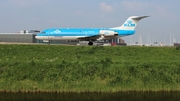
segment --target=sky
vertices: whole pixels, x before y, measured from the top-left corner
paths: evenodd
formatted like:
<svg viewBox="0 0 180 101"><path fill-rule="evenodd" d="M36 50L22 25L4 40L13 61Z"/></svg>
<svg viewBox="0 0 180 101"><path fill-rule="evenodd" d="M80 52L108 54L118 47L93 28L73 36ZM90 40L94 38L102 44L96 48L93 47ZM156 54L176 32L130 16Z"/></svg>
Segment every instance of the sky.
<svg viewBox="0 0 180 101"><path fill-rule="evenodd" d="M152 43L156 41L160 43L170 44L174 42L180 42L180 35L179 30L180 24L179 20L180 16L180 0L0 0L0 33L11 33L18 32L21 30L29 30L36 29L41 31L48 28L105 28L121 26L129 16L140 16L147 15L151 17L143 19L139 22L136 28L136 34L129 36L122 38L129 44L133 44L137 42L141 42L140 38L144 44Z"/></svg>

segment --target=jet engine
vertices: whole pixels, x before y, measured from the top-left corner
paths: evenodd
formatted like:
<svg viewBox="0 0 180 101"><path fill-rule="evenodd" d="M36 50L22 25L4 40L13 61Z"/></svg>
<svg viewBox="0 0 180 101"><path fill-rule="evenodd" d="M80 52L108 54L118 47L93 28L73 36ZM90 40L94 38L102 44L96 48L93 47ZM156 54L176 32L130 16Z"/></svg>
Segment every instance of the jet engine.
<svg viewBox="0 0 180 101"><path fill-rule="evenodd" d="M109 30L100 30L100 35L107 36L114 36L119 33Z"/></svg>

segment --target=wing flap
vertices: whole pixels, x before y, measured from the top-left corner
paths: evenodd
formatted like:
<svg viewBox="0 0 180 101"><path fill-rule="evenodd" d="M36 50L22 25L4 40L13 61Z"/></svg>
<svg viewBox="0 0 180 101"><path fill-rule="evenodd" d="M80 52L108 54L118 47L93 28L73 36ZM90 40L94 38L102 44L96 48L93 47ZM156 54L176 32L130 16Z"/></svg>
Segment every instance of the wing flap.
<svg viewBox="0 0 180 101"><path fill-rule="evenodd" d="M80 37L77 39L84 41L91 41L89 40L95 41L101 36L99 35L95 35L91 36L86 36Z"/></svg>

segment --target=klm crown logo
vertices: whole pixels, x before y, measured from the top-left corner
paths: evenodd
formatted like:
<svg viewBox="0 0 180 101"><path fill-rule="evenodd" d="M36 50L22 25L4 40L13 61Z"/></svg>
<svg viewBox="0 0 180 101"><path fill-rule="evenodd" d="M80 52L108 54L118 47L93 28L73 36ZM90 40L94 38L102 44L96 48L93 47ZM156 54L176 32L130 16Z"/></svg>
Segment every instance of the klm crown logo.
<svg viewBox="0 0 180 101"><path fill-rule="evenodd" d="M61 33L61 31L59 30L55 30L54 33L57 34Z"/></svg>
<svg viewBox="0 0 180 101"><path fill-rule="evenodd" d="M137 25L132 22L134 21L129 20L123 25L126 27L135 27Z"/></svg>

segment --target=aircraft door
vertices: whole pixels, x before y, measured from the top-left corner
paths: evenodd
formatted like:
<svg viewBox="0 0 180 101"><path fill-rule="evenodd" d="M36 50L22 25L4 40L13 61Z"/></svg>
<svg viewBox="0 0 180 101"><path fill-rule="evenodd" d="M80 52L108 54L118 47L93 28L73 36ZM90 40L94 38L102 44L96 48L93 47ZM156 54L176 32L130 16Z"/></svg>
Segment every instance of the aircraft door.
<svg viewBox="0 0 180 101"><path fill-rule="evenodd" d="M48 39L52 39L52 33L50 31L48 34Z"/></svg>

